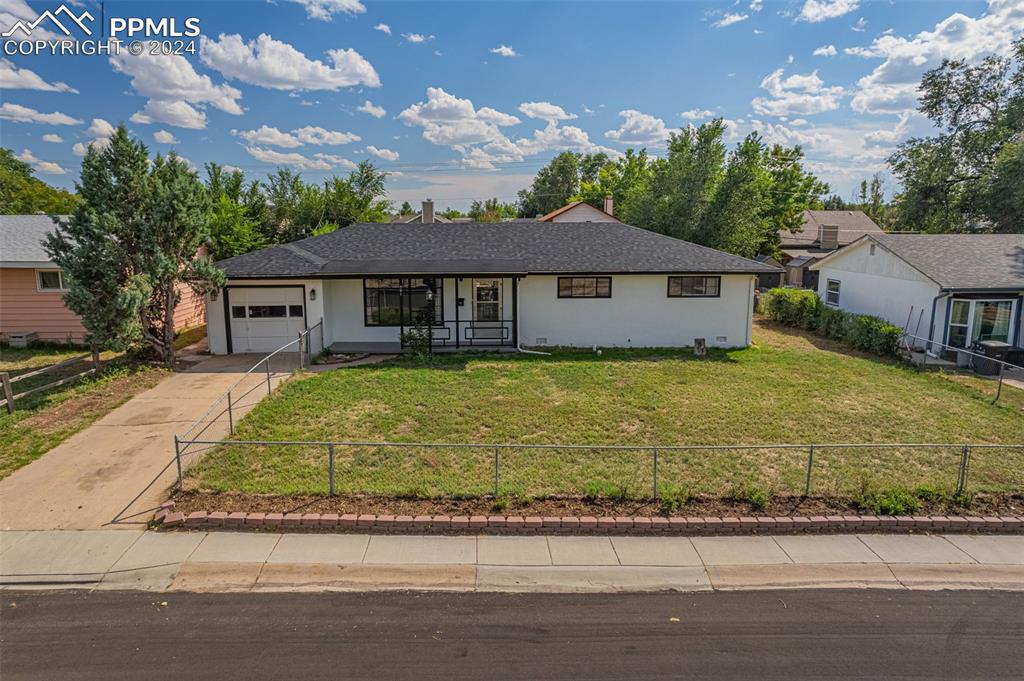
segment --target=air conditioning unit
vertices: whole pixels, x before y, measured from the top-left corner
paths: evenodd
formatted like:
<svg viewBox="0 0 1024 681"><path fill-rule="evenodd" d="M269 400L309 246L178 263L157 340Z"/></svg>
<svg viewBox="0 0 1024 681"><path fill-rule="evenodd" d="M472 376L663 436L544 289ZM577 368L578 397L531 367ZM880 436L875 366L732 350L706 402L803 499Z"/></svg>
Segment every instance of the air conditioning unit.
<svg viewBox="0 0 1024 681"><path fill-rule="evenodd" d="M11 332L7 334L8 340L11 347L25 348L38 341L38 333L33 331L31 332Z"/></svg>
<svg viewBox="0 0 1024 681"><path fill-rule="evenodd" d="M535 345L540 346L546 346L548 343L548 339L545 337L536 337L535 340Z"/></svg>

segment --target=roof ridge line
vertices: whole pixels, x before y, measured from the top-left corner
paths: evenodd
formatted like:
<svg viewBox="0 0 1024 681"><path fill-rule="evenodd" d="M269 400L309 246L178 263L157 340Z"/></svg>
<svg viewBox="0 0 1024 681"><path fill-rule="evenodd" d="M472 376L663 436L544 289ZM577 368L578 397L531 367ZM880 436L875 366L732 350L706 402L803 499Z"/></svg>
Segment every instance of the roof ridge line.
<svg viewBox="0 0 1024 681"><path fill-rule="evenodd" d="M316 265L322 266L326 265L329 261L297 245L293 242L278 244L304 259Z"/></svg>

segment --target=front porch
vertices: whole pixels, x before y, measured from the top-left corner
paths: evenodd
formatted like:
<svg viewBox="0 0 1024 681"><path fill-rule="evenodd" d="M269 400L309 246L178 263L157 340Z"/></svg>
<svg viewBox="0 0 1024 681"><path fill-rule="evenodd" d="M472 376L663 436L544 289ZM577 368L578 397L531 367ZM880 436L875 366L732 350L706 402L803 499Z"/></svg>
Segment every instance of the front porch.
<svg viewBox="0 0 1024 681"><path fill-rule="evenodd" d="M326 302L325 316L333 328L329 342L330 351L337 353L395 354L404 351L411 334L429 336L431 346L438 352L484 349L513 351L519 344L518 287L520 276L507 274L465 274L428 274L336 280L325 283Z"/></svg>

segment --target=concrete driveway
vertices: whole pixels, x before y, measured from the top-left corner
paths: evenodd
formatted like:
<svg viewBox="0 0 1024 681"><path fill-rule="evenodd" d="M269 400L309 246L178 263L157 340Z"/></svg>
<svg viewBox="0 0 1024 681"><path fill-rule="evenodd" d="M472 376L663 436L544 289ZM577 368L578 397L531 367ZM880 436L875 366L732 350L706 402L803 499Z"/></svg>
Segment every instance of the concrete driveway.
<svg viewBox="0 0 1024 681"><path fill-rule="evenodd" d="M0 482L0 528L14 530L123 528L141 529L152 516L152 509L162 501L175 478L173 437L204 414L205 410L262 357L257 355L235 355L206 358L187 370L169 377L153 388L139 395ZM235 420L266 396L266 373L252 375L239 386L243 392L252 387L250 394L236 402ZM202 437L216 440L228 432L227 416L212 422ZM271 377L272 387L289 375L292 363L282 358ZM131 508L118 522L110 524L130 504Z"/></svg>

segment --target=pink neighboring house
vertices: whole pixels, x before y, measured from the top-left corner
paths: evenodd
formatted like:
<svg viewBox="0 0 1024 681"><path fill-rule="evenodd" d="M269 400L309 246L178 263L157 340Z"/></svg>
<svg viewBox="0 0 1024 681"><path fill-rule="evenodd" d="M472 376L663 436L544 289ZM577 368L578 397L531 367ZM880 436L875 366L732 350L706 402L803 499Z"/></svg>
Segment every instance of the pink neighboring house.
<svg viewBox="0 0 1024 681"><path fill-rule="evenodd" d="M78 316L64 305L63 296L67 289L63 273L49 258L43 246L45 235L54 230L54 223L48 215L0 215L0 340L6 340L8 335L14 333L35 332L41 341L64 343L82 343L85 339L85 330ZM175 312L175 328L182 329L205 323L204 301L187 287L181 286L181 300Z"/></svg>

